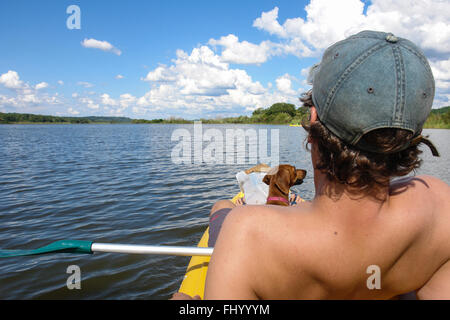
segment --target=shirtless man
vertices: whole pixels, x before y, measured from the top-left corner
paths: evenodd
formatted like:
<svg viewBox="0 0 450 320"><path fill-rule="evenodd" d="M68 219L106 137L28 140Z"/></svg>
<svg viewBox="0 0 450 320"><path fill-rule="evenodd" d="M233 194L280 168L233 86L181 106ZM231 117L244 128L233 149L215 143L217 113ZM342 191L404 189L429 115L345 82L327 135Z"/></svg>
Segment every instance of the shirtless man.
<svg viewBox="0 0 450 320"><path fill-rule="evenodd" d="M427 61L419 49L409 41L382 32L364 31L332 46L325 52L321 64L312 70L312 91L301 99L310 110L310 121L306 126L314 171L315 199L290 207L245 205L235 207L228 201L220 201L213 207L210 224L214 225L214 221L223 220L209 267L206 282L205 299L390 299L409 292L415 292L418 299L450 299L450 187L439 179L429 176L404 177L392 182L392 178L406 175L420 166L418 144L425 143L432 149L434 155L439 155L431 142L420 135L424 123L430 111L434 95L434 80ZM371 286L368 280L375 271L379 270L379 286ZM213 219L219 212L227 218Z"/></svg>

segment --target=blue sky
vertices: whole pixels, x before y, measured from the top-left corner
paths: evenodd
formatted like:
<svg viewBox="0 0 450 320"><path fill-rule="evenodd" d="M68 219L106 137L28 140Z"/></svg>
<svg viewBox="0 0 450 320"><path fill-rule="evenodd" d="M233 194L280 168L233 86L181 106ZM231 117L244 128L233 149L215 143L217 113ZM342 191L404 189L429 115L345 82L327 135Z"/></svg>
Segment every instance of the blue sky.
<svg viewBox="0 0 450 320"><path fill-rule="evenodd" d="M418 43L429 55L438 85L435 108L449 103L449 81L448 68L449 60L448 39L434 35L430 42L430 34L410 27L405 19L382 20L391 14L416 16L415 25L430 23L431 16L438 29L448 36L438 24L449 21L447 6L430 13L423 9L433 4L431 0L412 7L407 1L379 0L372 3L354 0L332 1L328 0L298 1L287 0L229 1L137 1L45 1L5 0L0 2L0 44L0 112L23 112L41 114L85 116L90 115L114 115L148 119L175 116L194 118L250 114L256 107L269 107L273 102L283 101L298 104L298 96L310 87L304 82L307 68L318 61L325 47L351 34L367 28L382 30L387 24L391 30ZM78 5L81 11L81 30L69 30L65 24L70 15L65 10L71 5Z"/></svg>

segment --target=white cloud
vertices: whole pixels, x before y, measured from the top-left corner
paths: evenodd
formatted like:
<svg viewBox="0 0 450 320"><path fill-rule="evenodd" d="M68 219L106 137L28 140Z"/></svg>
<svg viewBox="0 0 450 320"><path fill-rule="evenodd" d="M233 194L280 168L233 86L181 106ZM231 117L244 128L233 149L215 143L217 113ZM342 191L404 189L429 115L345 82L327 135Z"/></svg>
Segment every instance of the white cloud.
<svg viewBox="0 0 450 320"><path fill-rule="evenodd" d="M279 22L278 15L279 11L278 7L264 13L252 23L255 27L279 38L278 43L272 43L273 47L286 54L291 54L300 58L314 56L319 58L325 49L330 45L362 30L373 30L389 32L412 41L424 50L425 54L429 60L436 80L436 100L435 107L448 100L446 95L450 93L450 64L449 60L450 50L450 2L439 0L373 0L367 7L366 13L364 13L364 2L359 0L313 0L304 8L307 14L305 19L298 17ZM306 76L306 68L300 73Z"/></svg>
<svg viewBox="0 0 450 320"><path fill-rule="evenodd" d="M113 106L117 105L117 102L113 99L107 94L103 94L102 96L101 94L101 103L104 105Z"/></svg>
<svg viewBox="0 0 450 320"><path fill-rule="evenodd" d="M8 106L18 108L28 108L40 105L55 105L61 103L58 93L51 95L47 93L39 93L40 89L48 87L48 83L42 82L33 87L28 83L21 81L19 74L15 71L11 70L6 73L0 75L0 84L13 91L13 96L8 96L2 95L0 102L0 107Z"/></svg>
<svg viewBox="0 0 450 320"><path fill-rule="evenodd" d="M79 115L80 113L79 111L75 110L71 107L67 109L67 112L72 115Z"/></svg>
<svg viewBox="0 0 450 320"><path fill-rule="evenodd" d="M224 48L221 54L222 61L231 63L242 64L260 64L266 62L271 55L272 55L273 47L272 43L269 41L263 41L258 45L245 41L240 42L237 36L230 34L230 35L222 37L218 40L212 39L209 40L209 44L215 46L220 46Z"/></svg>
<svg viewBox="0 0 450 320"><path fill-rule="evenodd" d="M431 62L431 66L436 82L436 87L439 89L450 89L450 57L449 59L440 61L433 61Z"/></svg>
<svg viewBox="0 0 450 320"><path fill-rule="evenodd" d="M90 109L94 110L98 110L99 108L99 104L96 103L90 98L83 97L78 100Z"/></svg>
<svg viewBox="0 0 450 320"><path fill-rule="evenodd" d="M291 78L292 77L287 74L284 75L276 79L276 84L277 88L280 92L285 94L288 95L295 95L296 93L292 88L292 83Z"/></svg>
<svg viewBox="0 0 450 320"><path fill-rule="evenodd" d="M450 26L449 22L450 12L450 2L438 0L418 0L414 1L404 0L375 0L372 5L368 7L367 14L362 24L366 28L374 28L382 30L388 30L400 36L411 40L432 55L432 51L439 54L450 54Z"/></svg>
<svg viewBox="0 0 450 320"><path fill-rule="evenodd" d="M137 115L145 115L147 111L145 108L142 108L135 106L133 107L132 108L132 112Z"/></svg>
<svg viewBox="0 0 450 320"><path fill-rule="evenodd" d="M278 16L279 8L277 7L270 11L262 13L261 17L254 21L253 26L282 38L279 48L286 53L301 57L318 56L321 51L333 43L343 39L348 35L348 31L356 26L360 25L364 16L363 13L364 4L358 0L343 0L339 1L327 0L313 0L304 8L307 12L307 19L297 18L288 19L281 25L278 21Z"/></svg>
<svg viewBox="0 0 450 320"><path fill-rule="evenodd" d="M133 108L136 108L136 104L138 100L137 98L132 95L128 93L123 94L119 96L119 99L114 99L110 97L110 95L105 93L100 96L101 100L101 104L112 114L122 114L124 110L125 110L131 106L133 106Z"/></svg>
<svg viewBox="0 0 450 320"><path fill-rule="evenodd" d="M81 43L82 46L86 48L90 48L99 49L103 51L110 52L111 52L119 56L123 53L122 52L107 41L101 41L94 39L84 39Z"/></svg>
<svg viewBox="0 0 450 320"><path fill-rule="evenodd" d="M300 93L298 85L306 85L307 67L298 74L304 79L298 79L287 74L281 75L275 79L273 87L269 82L266 87L251 78L245 70L230 67L229 63L238 64L263 64L274 56L288 54L300 57L320 57L326 47L355 33L367 29L391 32L399 36L410 39L423 48L430 59L439 90L437 100L443 101L450 82L448 73L449 67L447 62L450 43L449 21L450 3L437 0L424 1L388 0L372 0L364 13L364 2L359 0L312 0L305 8L307 18L295 17L281 22L278 17L279 11L278 6L263 14L253 21L253 26L274 36L271 40L262 41L258 44L239 39L236 35L232 34L215 39L210 39L207 44L194 49L191 54L179 50L176 58L170 66L162 65L150 71L144 79L152 85L150 91L136 101L137 106L155 110L163 108L182 108L188 112L217 109L228 109L238 106L251 110L257 107L268 107L272 102L285 101L298 103L297 98Z"/></svg>
<svg viewBox="0 0 450 320"><path fill-rule="evenodd" d="M137 98L132 95L128 93L120 95L120 98L119 103L122 108L125 109L127 108L136 102Z"/></svg>
<svg viewBox="0 0 450 320"><path fill-rule="evenodd" d="M270 88L266 88L259 82L252 79L245 70L230 67L228 63L224 62L222 56L217 55L207 46L202 46L192 50L191 55L179 49L176 58L170 66L160 66L149 72L143 80L151 83L151 89L145 95L137 99L136 103L139 108L153 111L157 110L182 109L185 115L214 111L226 111L236 107L241 113L244 109L250 111L260 107L267 107L276 102L296 102L298 97L289 95L295 93L293 89L287 92L275 91Z"/></svg>
<svg viewBox="0 0 450 320"><path fill-rule="evenodd" d="M283 39L282 45L287 52L294 54L294 48L299 49L298 56L308 56L312 54L319 54L328 46L353 34L363 30L375 30L389 32L411 40L425 50L435 54L450 54L450 25L448 21L450 14L450 2L438 0L419 0L415 1L405 0L373 0L364 15L364 2L357 0L312 0L305 8L307 15L306 20L300 17L288 19L281 25L278 20L278 6L269 12L265 12L252 24L259 29L266 31ZM312 50L303 52L305 47Z"/></svg>
<svg viewBox="0 0 450 320"><path fill-rule="evenodd" d="M94 87L94 85L88 82L83 81L79 81L78 83L77 81L77 85L81 86L85 88L90 88Z"/></svg>
<svg viewBox="0 0 450 320"><path fill-rule="evenodd" d="M20 79L18 73L15 71L10 70L6 73L1 75L0 78L0 84L4 85L6 88L13 89L18 89L22 88L23 84L23 83Z"/></svg>
<svg viewBox="0 0 450 320"><path fill-rule="evenodd" d="M239 71L230 70L228 64L224 62L207 46L202 46L199 48L194 48L190 56L182 50L177 50L177 58L174 65L169 67L161 66L150 72L144 80L147 81L165 83L163 82L173 83L183 95L194 95L217 96L227 93L227 90L235 88L237 79L239 76Z"/></svg>
<svg viewBox="0 0 450 320"><path fill-rule="evenodd" d="M277 22L279 9L280 8L276 7L274 9L268 12L263 12L261 16L254 21L253 26L263 30L267 31L271 34L277 35L281 37L287 37L287 33L285 29L280 25L278 21Z"/></svg>
<svg viewBox="0 0 450 320"><path fill-rule="evenodd" d="M48 83L44 82L40 82L42 83L37 84L35 87L36 90L40 90L48 87Z"/></svg>
<svg viewBox="0 0 450 320"><path fill-rule="evenodd" d="M364 2L360 0L313 0L305 7L306 18L296 17L280 21L278 7L263 13L252 22L254 27L271 35L270 39L253 44L232 34L212 39L188 53L178 49L175 59L167 65L160 65L152 70L142 79L150 84L149 91L139 98L128 92L117 96L106 93L99 95L92 92L81 97L77 92L71 96L80 103L76 110L69 108L73 113L88 110L104 110L118 116L127 110L137 114L144 114L150 111L173 112L182 116L196 115L212 111L243 113L242 110L253 110L259 107L267 107L276 102L287 102L298 104L299 86L305 84L308 68L293 70L294 76L281 73L265 85L253 79L244 69L235 67L229 64L258 65L265 63L275 56L293 55L299 58L312 57L319 59L326 47L355 33L367 29L390 32L411 40L424 49L434 73L437 91L434 107L449 104L450 90L450 23L450 2L437 0L372 0L367 6L364 14ZM17 107L61 103L59 95L48 95L47 90L38 90L49 86L43 81L34 87L21 80L17 72L11 70L0 75L0 84L16 95L0 95L0 107L9 106ZM85 38L81 43L83 47L97 49L121 55L121 51L108 42ZM90 82L81 81L76 84L88 89L94 87ZM117 74L114 79L124 79L123 75ZM58 84L62 86L64 82L60 80Z"/></svg>
<svg viewBox="0 0 450 320"><path fill-rule="evenodd" d="M62 86L63 84L64 86L64 82L62 80L58 80L57 83Z"/></svg>
<svg viewBox="0 0 450 320"><path fill-rule="evenodd" d="M435 108L439 108L447 106L450 106L450 94L448 93L443 93L445 94L440 94L434 101L434 106Z"/></svg>
<svg viewBox="0 0 450 320"><path fill-rule="evenodd" d="M162 66L158 67L154 70L149 72L145 78L143 79L144 81L165 82L175 81L177 79L171 74L170 70L167 70L166 66Z"/></svg>

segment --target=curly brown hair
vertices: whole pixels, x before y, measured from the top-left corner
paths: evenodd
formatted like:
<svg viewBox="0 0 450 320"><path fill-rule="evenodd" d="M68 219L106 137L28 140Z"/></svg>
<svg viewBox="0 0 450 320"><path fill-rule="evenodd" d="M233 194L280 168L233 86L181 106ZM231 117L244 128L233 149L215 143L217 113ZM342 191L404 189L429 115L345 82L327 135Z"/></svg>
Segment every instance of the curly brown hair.
<svg viewBox="0 0 450 320"><path fill-rule="evenodd" d="M422 153L416 145L412 145L404 150L395 152L413 138L413 133L407 130L392 128L376 129L366 134L361 138L360 143L370 144L376 152L365 151L343 141L324 126L319 120L311 124L304 120L302 126L308 133L308 139L317 143L319 161L313 166L324 173L330 181L345 185L347 191L354 195L370 196L382 201L386 196L386 189L389 185L391 178L406 175L420 167L422 161L418 156ZM303 106L309 108L313 106L311 89L300 98Z"/></svg>

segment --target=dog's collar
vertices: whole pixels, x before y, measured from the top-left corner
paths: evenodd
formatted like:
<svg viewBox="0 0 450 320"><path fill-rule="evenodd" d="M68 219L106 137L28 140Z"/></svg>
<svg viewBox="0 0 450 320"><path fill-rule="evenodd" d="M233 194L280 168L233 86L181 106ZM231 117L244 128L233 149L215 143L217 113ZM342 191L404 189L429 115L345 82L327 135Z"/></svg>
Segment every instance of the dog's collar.
<svg viewBox="0 0 450 320"><path fill-rule="evenodd" d="M282 197L271 197L267 198L267 201L281 201L287 204L288 205L289 205L289 201L286 199Z"/></svg>

